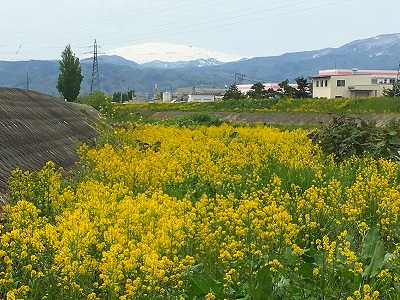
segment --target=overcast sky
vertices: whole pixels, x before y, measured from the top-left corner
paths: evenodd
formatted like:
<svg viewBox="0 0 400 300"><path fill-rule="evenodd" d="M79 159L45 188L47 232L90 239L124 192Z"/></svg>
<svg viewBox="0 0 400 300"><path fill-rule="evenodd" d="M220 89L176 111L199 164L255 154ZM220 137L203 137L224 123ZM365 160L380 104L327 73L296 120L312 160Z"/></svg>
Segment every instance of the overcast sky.
<svg viewBox="0 0 400 300"><path fill-rule="evenodd" d="M197 47L248 57L280 55L284 53L320 49L330 47L338 47L354 40L372 37L377 35L400 32L399 18L400 0L247 0L158 0L154 1L136 0L2 0L0 8L0 60L29 59L60 59L61 53L67 44L71 44L72 49L79 58L94 48L92 46L96 38L103 52L120 47L151 42L167 42Z"/></svg>

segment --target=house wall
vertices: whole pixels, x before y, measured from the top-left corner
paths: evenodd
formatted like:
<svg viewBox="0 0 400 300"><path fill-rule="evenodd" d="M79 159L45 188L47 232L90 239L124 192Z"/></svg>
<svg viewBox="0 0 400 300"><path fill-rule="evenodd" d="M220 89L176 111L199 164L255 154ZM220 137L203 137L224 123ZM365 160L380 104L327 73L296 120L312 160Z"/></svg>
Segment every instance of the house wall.
<svg viewBox="0 0 400 300"><path fill-rule="evenodd" d="M191 94L189 95L188 96L188 102L210 102L215 101L215 95L197 94Z"/></svg>
<svg viewBox="0 0 400 300"><path fill-rule="evenodd" d="M342 97L346 98L365 97L377 97L382 96L385 88L388 89L392 88L392 84L396 79L397 71L367 70L361 70L355 69L351 70L347 69L336 69L332 70L325 70L319 71L319 76L312 77L313 81L313 97L330 98ZM341 84L337 85L339 80Z"/></svg>
<svg viewBox="0 0 400 300"><path fill-rule="evenodd" d="M332 76L331 91L331 98L342 97L346 98L350 98L351 96L351 91L348 87L353 87L359 85L371 85L371 75L340 75L336 76ZM339 86L338 83L340 81L344 82L344 86ZM362 96L366 96L365 94Z"/></svg>
<svg viewBox="0 0 400 300"><path fill-rule="evenodd" d="M342 75L320 76L313 78L313 97L329 98L331 99L341 97L345 98L366 97L373 97L382 96L383 92L383 88L390 88L392 85L384 84L372 84L372 76L369 74L354 74L350 75Z"/></svg>
<svg viewBox="0 0 400 300"><path fill-rule="evenodd" d="M313 78L313 97L318 98L331 98L331 76L326 76L328 77L323 77Z"/></svg>
<svg viewBox="0 0 400 300"><path fill-rule="evenodd" d="M212 94L216 96L222 96L225 94L226 90L227 89L210 88L202 87L184 87L182 88L177 88L177 90L176 97L180 100L186 100L188 99L188 95L193 94Z"/></svg>

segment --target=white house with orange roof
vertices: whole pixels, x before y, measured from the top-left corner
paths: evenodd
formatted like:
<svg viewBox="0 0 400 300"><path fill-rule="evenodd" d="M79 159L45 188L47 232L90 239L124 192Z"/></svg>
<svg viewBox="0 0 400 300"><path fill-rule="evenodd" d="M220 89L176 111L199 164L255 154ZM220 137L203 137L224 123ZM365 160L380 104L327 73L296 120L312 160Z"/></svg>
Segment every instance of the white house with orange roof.
<svg viewBox="0 0 400 300"><path fill-rule="evenodd" d="M313 96L315 98L326 98L330 99L335 98L345 98L368 97L377 97L382 96L385 88L388 89L392 88L394 83L398 77L398 71L394 70L369 70L347 69L334 69L330 70L321 70L317 76L312 76Z"/></svg>

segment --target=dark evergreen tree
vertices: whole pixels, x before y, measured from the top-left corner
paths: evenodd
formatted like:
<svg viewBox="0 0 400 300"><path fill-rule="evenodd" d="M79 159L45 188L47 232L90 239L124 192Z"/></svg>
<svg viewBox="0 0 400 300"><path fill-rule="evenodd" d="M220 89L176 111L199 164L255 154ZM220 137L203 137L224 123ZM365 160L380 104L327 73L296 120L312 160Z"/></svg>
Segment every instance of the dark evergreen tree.
<svg viewBox="0 0 400 300"><path fill-rule="evenodd" d="M277 92L272 88L268 88L266 91L266 97L269 98L276 98L277 96Z"/></svg>
<svg viewBox="0 0 400 300"><path fill-rule="evenodd" d="M310 84L307 79L302 76L300 76L295 79L297 86L297 88L295 92L295 97L298 98L306 98L311 96L310 91Z"/></svg>
<svg viewBox="0 0 400 300"><path fill-rule="evenodd" d="M59 69L61 73L59 74L57 86L58 91L60 92L67 101L74 101L78 96L80 92L82 80L83 80L82 71L79 60L74 54L71 49L71 46L68 44L64 50L61 55L62 59L59 63L60 64Z"/></svg>
<svg viewBox="0 0 400 300"><path fill-rule="evenodd" d="M238 100L243 98L243 94L238 90L238 86L236 84L232 84L226 92L223 97L223 100Z"/></svg>
<svg viewBox="0 0 400 300"><path fill-rule="evenodd" d="M388 97L399 97L400 95L400 80L395 80L395 82L393 84L392 88L383 88L383 96Z"/></svg>
<svg viewBox="0 0 400 300"><path fill-rule="evenodd" d="M293 87L289 85L289 80L287 79L278 84L280 87L280 91L282 95L282 96L290 98L294 98L295 97L296 89Z"/></svg>
<svg viewBox="0 0 400 300"><path fill-rule="evenodd" d="M258 83L253 84L247 94L248 97L254 99L262 99L266 98L266 93L265 86L260 82L256 82Z"/></svg>
<svg viewBox="0 0 400 300"><path fill-rule="evenodd" d="M129 90L128 93L128 100L133 100L133 99L135 96L135 90Z"/></svg>
<svg viewBox="0 0 400 300"><path fill-rule="evenodd" d="M130 100L129 97L129 92L127 93L122 93L122 94L121 96L121 92L115 92L113 95L113 102L122 102L120 103L126 102Z"/></svg>

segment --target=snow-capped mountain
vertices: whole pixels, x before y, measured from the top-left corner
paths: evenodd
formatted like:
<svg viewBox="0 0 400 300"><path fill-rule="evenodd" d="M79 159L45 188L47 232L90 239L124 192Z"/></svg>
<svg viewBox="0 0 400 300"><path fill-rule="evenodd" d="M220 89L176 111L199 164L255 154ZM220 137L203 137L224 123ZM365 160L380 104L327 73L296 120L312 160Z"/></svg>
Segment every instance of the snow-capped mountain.
<svg viewBox="0 0 400 300"><path fill-rule="evenodd" d="M147 43L124 47L111 50L105 52L106 55L117 55L140 64L148 63L156 61L165 63L166 62L184 62L200 60L208 61L210 65L213 62L218 65L217 61L223 63L241 60L243 57L236 55L225 54L221 52L194 47L169 43Z"/></svg>
<svg viewBox="0 0 400 300"><path fill-rule="evenodd" d="M368 51L371 55L372 53L378 54L387 49L396 45L400 45L400 33L392 34L379 35L375 37L364 39L356 40L345 45L337 49L345 50L349 50L355 52L364 52Z"/></svg>
<svg viewBox="0 0 400 300"><path fill-rule="evenodd" d="M342 56L345 55L349 58L353 56L358 56L362 53L362 56L371 57L369 58L375 57L391 55L400 51L400 33L395 33L393 34L385 34L365 39L361 39L353 41L342 46L338 48L328 48L316 51L313 58L318 58L326 56L334 55L338 55Z"/></svg>
<svg viewBox="0 0 400 300"><path fill-rule="evenodd" d="M195 68L211 66L218 66L224 64L224 62L219 61L213 58L208 58L210 59L200 59L188 61L182 61L170 62L160 61L158 60L145 63L141 64L142 66L151 68L160 69L169 69L190 68Z"/></svg>
<svg viewBox="0 0 400 300"><path fill-rule="evenodd" d="M342 46L338 48L327 48L313 51L313 58L316 59L327 57L334 57L339 58L345 56L349 60L358 61L359 57L360 58L370 57L369 58L385 56L391 56L400 52L400 33L396 33L392 34L385 34L365 39L361 39L353 41Z"/></svg>

